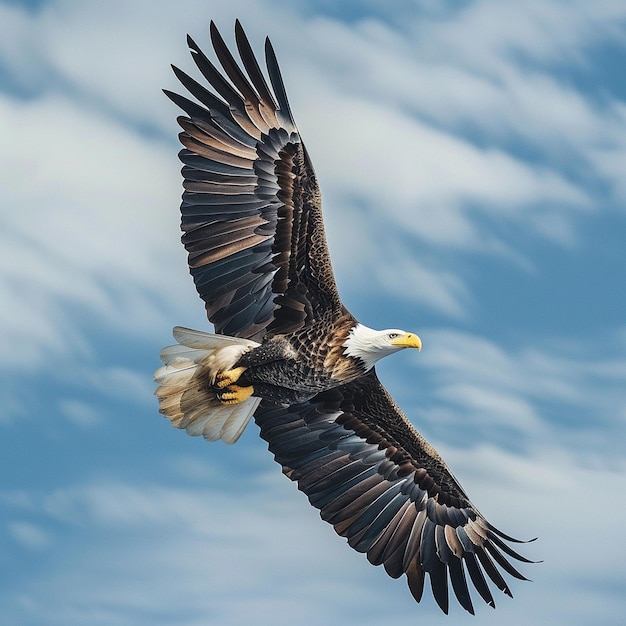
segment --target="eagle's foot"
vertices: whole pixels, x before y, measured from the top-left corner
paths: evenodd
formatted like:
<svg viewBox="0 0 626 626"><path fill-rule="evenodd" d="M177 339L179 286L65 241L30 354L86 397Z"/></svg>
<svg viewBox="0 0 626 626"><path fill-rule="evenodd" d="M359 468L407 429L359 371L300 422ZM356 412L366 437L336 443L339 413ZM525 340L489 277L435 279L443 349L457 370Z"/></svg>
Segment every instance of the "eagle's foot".
<svg viewBox="0 0 626 626"><path fill-rule="evenodd" d="M217 388L222 389L235 384L243 373L246 371L247 367L238 367L233 369L232 369L221 372L216 376L215 385Z"/></svg>
<svg viewBox="0 0 626 626"><path fill-rule="evenodd" d="M243 402L253 394L254 390L252 386L243 387L235 385L229 385L219 392L218 392L217 396L221 403L226 405L237 404Z"/></svg>

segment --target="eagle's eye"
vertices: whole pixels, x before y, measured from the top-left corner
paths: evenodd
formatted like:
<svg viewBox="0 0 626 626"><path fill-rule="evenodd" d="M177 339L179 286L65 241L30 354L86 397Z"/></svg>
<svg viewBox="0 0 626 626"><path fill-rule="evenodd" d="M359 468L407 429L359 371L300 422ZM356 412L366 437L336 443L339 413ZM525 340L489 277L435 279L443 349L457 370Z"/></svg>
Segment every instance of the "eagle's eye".
<svg viewBox="0 0 626 626"><path fill-rule="evenodd" d="M398 337L399 337L399 333L389 333L388 336L388 338L392 340Z"/></svg>

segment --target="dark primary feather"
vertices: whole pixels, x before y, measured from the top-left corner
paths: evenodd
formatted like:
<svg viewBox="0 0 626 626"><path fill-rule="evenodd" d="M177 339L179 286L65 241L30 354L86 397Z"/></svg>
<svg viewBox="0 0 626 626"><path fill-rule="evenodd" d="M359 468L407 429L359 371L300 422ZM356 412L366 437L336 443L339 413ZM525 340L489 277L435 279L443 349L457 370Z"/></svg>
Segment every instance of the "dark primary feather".
<svg viewBox="0 0 626 626"><path fill-rule="evenodd" d="M296 482L325 520L358 551L364 552L374 565L383 565L391 577L406 575L410 589L417 601L421 599L425 572L429 577L434 598L445 613L449 609L448 582L460 605L473 615L474 610L468 584L470 580L484 601L495 607L487 582L487 577L508 596L512 593L493 561L514 577L524 579L505 556L529 563L502 541L502 535L482 517L437 452L423 439L397 407L373 371L355 382L320 394L308 402L281 408L264 401L254 415L263 436L286 475Z"/></svg>
<svg viewBox="0 0 626 626"><path fill-rule="evenodd" d="M200 296L205 302L207 313L217 332L261 341L266 334L293 331L314 320L325 319L343 310L336 288L323 228L320 196L316 178L293 119L274 52L269 41L265 44L270 90L241 25L237 21L235 30L240 66L212 22L210 29L211 39L221 71L190 37L188 43L195 63L206 83L202 84L178 68L174 68L175 74L196 102L170 91L165 92L188 116L180 117L184 187L183 201L181 206L183 242L188 252L190 270Z"/></svg>

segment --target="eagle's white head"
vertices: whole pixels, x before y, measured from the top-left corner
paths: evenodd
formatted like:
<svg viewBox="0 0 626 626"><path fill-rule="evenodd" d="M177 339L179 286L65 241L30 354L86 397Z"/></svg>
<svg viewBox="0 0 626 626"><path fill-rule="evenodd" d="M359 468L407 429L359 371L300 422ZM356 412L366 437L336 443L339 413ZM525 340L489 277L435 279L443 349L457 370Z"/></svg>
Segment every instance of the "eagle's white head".
<svg viewBox="0 0 626 626"><path fill-rule="evenodd" d="M422 344L421 340L416 334L397 329L375 330L358 323L351 330L343 346L345 347L344 355L359 359L365 364L366 372L370 370L379 359L406 348L416 348L421 351Z"/></svg>

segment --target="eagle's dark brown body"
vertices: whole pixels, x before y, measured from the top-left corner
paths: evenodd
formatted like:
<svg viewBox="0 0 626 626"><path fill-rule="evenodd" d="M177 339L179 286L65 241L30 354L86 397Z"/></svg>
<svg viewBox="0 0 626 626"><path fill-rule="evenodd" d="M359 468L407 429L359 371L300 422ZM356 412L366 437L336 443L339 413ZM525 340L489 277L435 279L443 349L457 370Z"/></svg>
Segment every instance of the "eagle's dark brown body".
<svg viewBox="0 0 626 626"><path fill-rule="evenodd" d="M346 311L343 315L329 324L325 321L312 324L290 334L267 337L260 346L245 353L233 367L245 367L246 370L237 381L237 385L244 386L251 385L254 389L254 395L281 404L290 405L308 400L318 393L350 382L364 375L366 371L362 361L345 355L344 344L350 332L356 324L356 320Z"/></svg>
<svg viewBox="0 0 626 626"><path fill-rule="evenodd" d="M377 379L374 361L402 347L422 347L416 336L399 331L374 331L358 324L342 305L335 283L323 226L320 192L311 162L291 113L273 49L266 39L268 84L238 21L234 29L240 62L234 58L213 23L209 32L221 71L188 39L194 60L206 83L202 85L175 67L175 73L195 100L165 92L187 115L180 117L184 187L181 209L183 237L194 282L217 334L175 328L178 344L162 350L163 367L155 373L160 409L176 426L213 441L235 442L253 416L282 470L304 492L323 517L354 548L393 577L406 576L411 593L419 602L427 573L434 597L443 611L448 612L450 587L461 606L473 614L470 587L490 606L496 606L487 580L508 595L512 595L501 571L524 580L509 559L529 562L508 545L517 541L496 529L481 515L440 456L415 429Z"/></svg>

